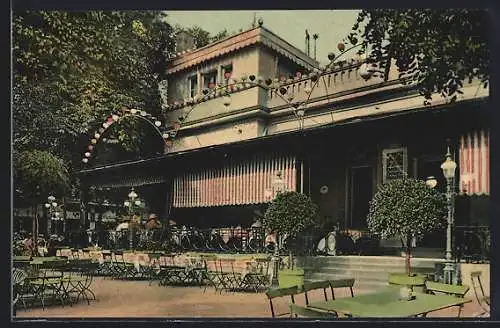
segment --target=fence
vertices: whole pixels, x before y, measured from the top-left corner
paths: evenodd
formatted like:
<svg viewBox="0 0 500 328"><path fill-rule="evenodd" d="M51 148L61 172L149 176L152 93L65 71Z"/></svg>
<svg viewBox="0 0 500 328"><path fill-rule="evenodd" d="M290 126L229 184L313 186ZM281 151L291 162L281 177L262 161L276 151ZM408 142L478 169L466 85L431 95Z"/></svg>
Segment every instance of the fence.
<svg viewBox="0 0 500 328"><path fill-rule="evenodd" d="M463 260L467 263L475 262L476 263L489 262L491 253L491 228L488 226L482 226L477 225L473 226L455 226L454 233L455 257L457 261Z"/></svg>
<svg viewBox="0 0 500 328"><path fill-rule="evenodd" d="M269 253L274 252L274 236L269 234L262 228L216 228L206 229L179 227L161 230L137 230L107 231L93 234L92 238L93 242L106 249L130 249L130 245L133 249L148 250L161 250L173 252L186 252L190 251L228 253ZM352 254L365 255L379 255L379 237L364 231L342 230L344 231L316 230L309 230L294 238L284 238L279 252L285 254L291 249L298 255L316 255L320 254L331 255L348 255Z"/></svg>

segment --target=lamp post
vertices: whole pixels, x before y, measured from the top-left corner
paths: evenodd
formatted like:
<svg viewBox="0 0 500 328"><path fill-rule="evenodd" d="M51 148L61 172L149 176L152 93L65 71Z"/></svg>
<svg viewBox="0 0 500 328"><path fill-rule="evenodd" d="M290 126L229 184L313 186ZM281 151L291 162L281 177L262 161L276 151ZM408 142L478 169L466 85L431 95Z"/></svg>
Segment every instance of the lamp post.
<svg viewBox="0 0 500 328"><path fill-rule="evenodd" d="M132 233L133 225L133 209L134 205L136 206L140 206L142 202L138 199L138 195L135 191L133 187L132 187L130 192L128 195L128 199L124 201L124 206L127 207L130 216L129 223L129 248L133 250L133 231Z"/></svg>
<svg viewBox="0 0 500 328"><path fill-rule="evenodd" d="M280 240L278 231L275 231L275 243L273 255L272 259L273 265L272 286L278 286L278 273L280 260L279 251ZM266 196L274 196L274 198L279 194L285 191L287 187L282 177L282 172L278 171L275 177L272 181L272 190L266 190Z"/></svg>
<svg viewBox="0 0 500 328"><path fill-rule="evenodd" d="M454 181L455 172L457 165L453 160L448 146L445 162L442 163L441 167L443 174L446 179L447 184L446 195L448 211L447 222L446 249L445 256L446 260L444 268L444 277L445 283L452 284L455 270L452 260L452 231L454 222L453 213L453 195L454 195L452 187Z"/></svg>
<svg viewBox="0 0 500 328"><path fill-rule="evenodd" d="M43 204L48 211L49 215L49 219L47 221L47 232L49 236L52 232L52 220L56 221L63 220L58 210L58 205L60 205L56 202L56 198L54 196L50 195L47 199L47 203Z"/></svg>

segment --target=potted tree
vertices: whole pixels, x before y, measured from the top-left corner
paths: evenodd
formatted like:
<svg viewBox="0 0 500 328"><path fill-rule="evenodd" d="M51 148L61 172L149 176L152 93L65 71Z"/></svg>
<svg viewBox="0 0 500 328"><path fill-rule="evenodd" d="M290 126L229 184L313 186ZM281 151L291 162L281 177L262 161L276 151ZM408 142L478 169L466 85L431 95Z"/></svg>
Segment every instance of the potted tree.
<svg viewBox="0 0 500 328"><path fill-rule="evenodd" d="M318 207L309 196L293 191L279 193L269 206L263 218L263 225L267 228L276 233L277 248L281 243L285 237L289 240L297 238L301 232L314 225L317 221ZM301 268L294 268L293 252L295 251L293 243L289 248L287 268L278 271L278 281L281 288L293 286L302 286L304 281L304 270Z"/></svg>
<svg viewBox="0 0 500 328"><path fill-rule="evenodd" d="M370 207L367 220L368 226L371 231L379 234L381 238L394 237L399 237L406 252L405 274L393 274L389 276L390 283L409 286L423 286L426 277L411 273L411 251L413 238L420 238L425 234L446 227L446 198L436 190L428 187L424 181L410 178L404 178L391 181L379 187L377 192L370 203Z"/></svg>

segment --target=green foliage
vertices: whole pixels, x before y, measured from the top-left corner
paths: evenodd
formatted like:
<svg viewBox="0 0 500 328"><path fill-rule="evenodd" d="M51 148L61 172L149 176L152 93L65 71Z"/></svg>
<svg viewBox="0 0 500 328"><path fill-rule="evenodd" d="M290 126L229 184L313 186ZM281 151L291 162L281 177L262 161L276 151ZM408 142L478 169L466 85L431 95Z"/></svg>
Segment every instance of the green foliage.
<svg viewBox="0 0 500 328"><path fill-rule="evenodd" d="M462 93L461 89L463 81L479 78L486 88L490 73L490 52L489 43L491 31L489 27L490 15L487 10L451 9L399 9L395 10L379 9L362 10L352 29L353 31L347 38L353 45L361 38L363 52L369 50L368 61L380 63L378 72L383 75L387 74L391 58L396 59L396 64L401 74L409 82L417 83L419 90L427 99L431 99L431 93L438 92L443 97L450 97L451 102L456 101L456 93Z"/></svg>
<svg viewBox="0 0 500 328"><path fill-rule="evenodd" d="M77 148L82 135L89 130L92 124L100 124L109 113L124 106L143 109L160 118L161 112L161 100L157 86L158 82L164 79L168 59L174 47L173 30L164 20L164 14L159 11L96 11L76 12L54 11L13 12L13 119L14 123L13 140L14 151L18 153L35 149L48 151L65 160L72 173L72 160L76 160L79 167L83 150ZM138 133L138 137L124 138L123 144L127 151L136 151L144 134ZM126 134L131 131L125 130L117 133Z"/></svg>
<svg viewBox="0 0 500 328"><path fill-rule="evenodd" d="M317 219L318 209L317 205L312 200L309 196L293 191L279 193L268 207L263 220L263 225L273 231L277 231L281 234L286 234L293 237L315 224Z"/></svg>
<svg viewBox="0 0 500 328"><path fill-rule="evenodd" d="M14 158L14 165L15 187L23 190L26 197L37 199L44 198L51 194L60 197L64 196L69 190L70 186L70 182L68 170L63 160L48 152L35 150L33 151L24 151Z"/></svg>
<svg viewBox="0 0 500 328"><path fill-rule="evenodd" d="M194 26L187 28L182 27L178 25L175 28L176 31L185 31L191 34L194 38L194 43L196 48L200 48L205 46L211 43L216 42L225 38L229 37L229 34L226 28L215 35L211 35L209 32L198 26Z"/></svg>
<svg viewBox="0 0 500 328"><path fill-rule="evenodd" d="M379 187L377 192L370 203L370 207L367 222L370 230L381 234L382 238L401 236L405 242L413 236L421 236L429 232L444 228L446 225L446 200L444 196L434 189L429 188L424 181L406 178L392 181Z"/></svg>

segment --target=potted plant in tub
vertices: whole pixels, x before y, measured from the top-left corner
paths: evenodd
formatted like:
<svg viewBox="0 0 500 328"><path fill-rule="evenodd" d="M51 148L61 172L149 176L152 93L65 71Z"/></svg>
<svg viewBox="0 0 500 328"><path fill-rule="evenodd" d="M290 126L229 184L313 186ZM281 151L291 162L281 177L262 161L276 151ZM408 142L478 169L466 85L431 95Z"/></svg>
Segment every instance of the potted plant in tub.
<svg viewBox="0 0 500 328"><path fill-rule="evenodd" d="M410 178L405 178L391 181L379 187L377 192L370 203L370 207L367 221L369 229L373 232L380 234L381 238L394 237L400 237L402 244L406 251L405 274L392 273L389 277L389 283L406 286L423 286L425 282L425 276L420 276L411 272L411 260L412 240L421 237L426 233L446 228L446 198L436 190L428 187L424 181Z"/></svg>
<svg viewBox="0 0 500 328"><path fill-rule="evenodd" d="M295 239L302 232L315 224L317 220L318 208L309 196L293 191L279 193L269 206L263 219L263 225L267 228L276 233L277 248L280 246L286 235L288 240ZM279 286L282 288L294 286L302 287L304 280L304 270L301 268L295 268L293 259L294 245L292 244L289 249L287 268L278 271L278 276Z"/></svg>

